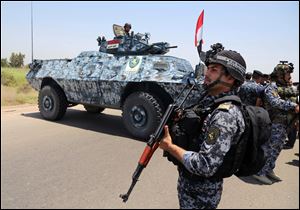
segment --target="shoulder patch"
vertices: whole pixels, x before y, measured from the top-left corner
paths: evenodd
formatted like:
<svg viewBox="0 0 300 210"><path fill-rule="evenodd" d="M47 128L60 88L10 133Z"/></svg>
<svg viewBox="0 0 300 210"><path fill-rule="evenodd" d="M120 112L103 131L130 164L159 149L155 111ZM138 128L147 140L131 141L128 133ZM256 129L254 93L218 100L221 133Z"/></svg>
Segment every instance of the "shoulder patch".
<svg viewBox="0 0 300 210"><path fill-rule="evenodd" d="M227 103L223 103L218 106L217 109L222 110L228 111L231 107L232 103L230 102L225 102Z"/></svg>
<svg viewBox="0 0 300 210"><path fill-rule="evenodd" d="M207 133L206 143L209 145L211 145L215 143L218 138L220 134L220 132L219 128L215 127L210 127Z"/></svg>
<svg viewBox="0 0 300 210"><path fill-rule="evenodd" d="M279 96L277 91L273 90L272 93L272 94L274 97L278 97Z"/></svg>

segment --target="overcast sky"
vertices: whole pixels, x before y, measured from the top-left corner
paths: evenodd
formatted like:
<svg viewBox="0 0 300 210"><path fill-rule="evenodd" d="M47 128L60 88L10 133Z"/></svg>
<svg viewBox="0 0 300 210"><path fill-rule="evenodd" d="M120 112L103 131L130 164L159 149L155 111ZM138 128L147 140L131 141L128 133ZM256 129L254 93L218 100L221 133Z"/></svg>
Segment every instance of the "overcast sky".
<svg viewBox="0 0 300 210"><path fill-rule="evenodd" d="M73 58L83 51L98 50L96 38L100 35L109 39L113 38L112 24L122 25L126 22L132 23L132 31L142 33L151 32L150 42L166 41L179 47L172 50L167 54L187 59L194 67L199 61L198 53L194 45L195 26L200 13L204 8L204 26L203 35L204 41L203 50L208 50L213 43L220 42L228 49L236 50L243 56L247 64L247 71L259 70L265 73L271 73L275 65L282 59L294 63L295 69L292 76L294 81L299 81L299 1L265 2L207 2L203 1L179 2L153 2L149 1L139 2L116 2L38 2L33 2L33 51L35 59ZM31 2L11 2L1 1L1 58L9 58L12 52L20 52L25 54L25 64L29 63L31 59Z"/></svg>

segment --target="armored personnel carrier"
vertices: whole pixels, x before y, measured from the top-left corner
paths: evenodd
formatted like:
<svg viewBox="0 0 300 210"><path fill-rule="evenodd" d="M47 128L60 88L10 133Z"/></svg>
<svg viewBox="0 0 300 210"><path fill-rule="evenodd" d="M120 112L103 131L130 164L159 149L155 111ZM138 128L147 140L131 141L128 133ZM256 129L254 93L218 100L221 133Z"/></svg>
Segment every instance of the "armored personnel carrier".
<svg viewBox="0 0 300 210"><path fill-rule="evenodd" d="M191 65L187 60L171 56L163 55L170 49L169 44L164 42L151 44L139 35L125 37L115 33L116 35L114 46L110 46L113 42L107 41L103 38L98 41L100 47L99 51L88 51L80 53L77 57L70 59L34 60L30 65L30 70L26 76L28 81L32 87L39 91L38 102L39 109L43 118L54 121L61 119L64 115L68 107L73 106L81 103L89 113L101 113L105 108L122 109L122 116L125 126L130 133L137 138L146 139L157 127L165 110L169 104L173 102L184 87L188 78L195 72ZM200 90L193 90L188 99L186 105L195 102ZM118 28L114 26L114 31ZM129 42L129 47L126 47Z"/></svg>

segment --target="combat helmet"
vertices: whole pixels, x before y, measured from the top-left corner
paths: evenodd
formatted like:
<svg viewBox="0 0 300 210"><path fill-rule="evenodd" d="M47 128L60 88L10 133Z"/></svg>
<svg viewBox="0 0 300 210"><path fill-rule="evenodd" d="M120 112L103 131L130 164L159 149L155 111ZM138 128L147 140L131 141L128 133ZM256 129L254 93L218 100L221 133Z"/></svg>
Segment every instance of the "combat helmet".
<svg viewBox="0 0 300 210"><path fill-rule="evenodd" d="M237 52L236 51L228 50L221 50L217 52L215 53L217 54L213 54L209 56L208 56L205 62L206 66L211 63L215 63L223 65L227 70L232 77L233 77L241 83L243 83L245 79L246 69L246 63L242 56Z"/></svg>
<svg viewBox="0 0 300 210"><path fill-rule="evenodd" d="M124 25L124 29L125 27L129 27L131 30L131 24L129 23L125 23Z"/></svg>
<svg viewBox="0 0 300 210"><path fill-rule="evenodd" d="M294 70L293 64L291 63L288 64L288 61L280 61L280 63L275 66L273 72L271 73L271 77L278 83L282 85L286 85L287 83L287 81L285 81L285 74L288 73L293 73L293 68Z"/></svg>

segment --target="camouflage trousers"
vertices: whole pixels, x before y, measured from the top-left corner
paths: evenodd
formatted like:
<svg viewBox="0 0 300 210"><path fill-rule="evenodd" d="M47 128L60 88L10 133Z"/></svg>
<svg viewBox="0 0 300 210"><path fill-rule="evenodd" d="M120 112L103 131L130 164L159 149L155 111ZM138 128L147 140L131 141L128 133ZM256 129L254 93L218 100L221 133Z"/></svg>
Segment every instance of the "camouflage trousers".
<svg viewBox="0 0 300 210"><path fill-rule="evenodd" d="M179 201L180 209L216 209L221 199L222 192L223 188L223 180L219 181L211 181L207 179L205 179L202 181L194 181L187 179L181 175L179 175L177 188L178 192L178 197Z"/></svg>
<svg viewBox="0 0 300 210"><path fill-rule="evenodd" d="M266 175L272 171L275 167L275 163L280 153L283 148L284 143L287 137L287 135L286 131L287 127L285 125L281 124L274 123L272 124L271 137L270 139L263 147L266 157L266 163L259 173L257 174L260 175Z"/></svg>

